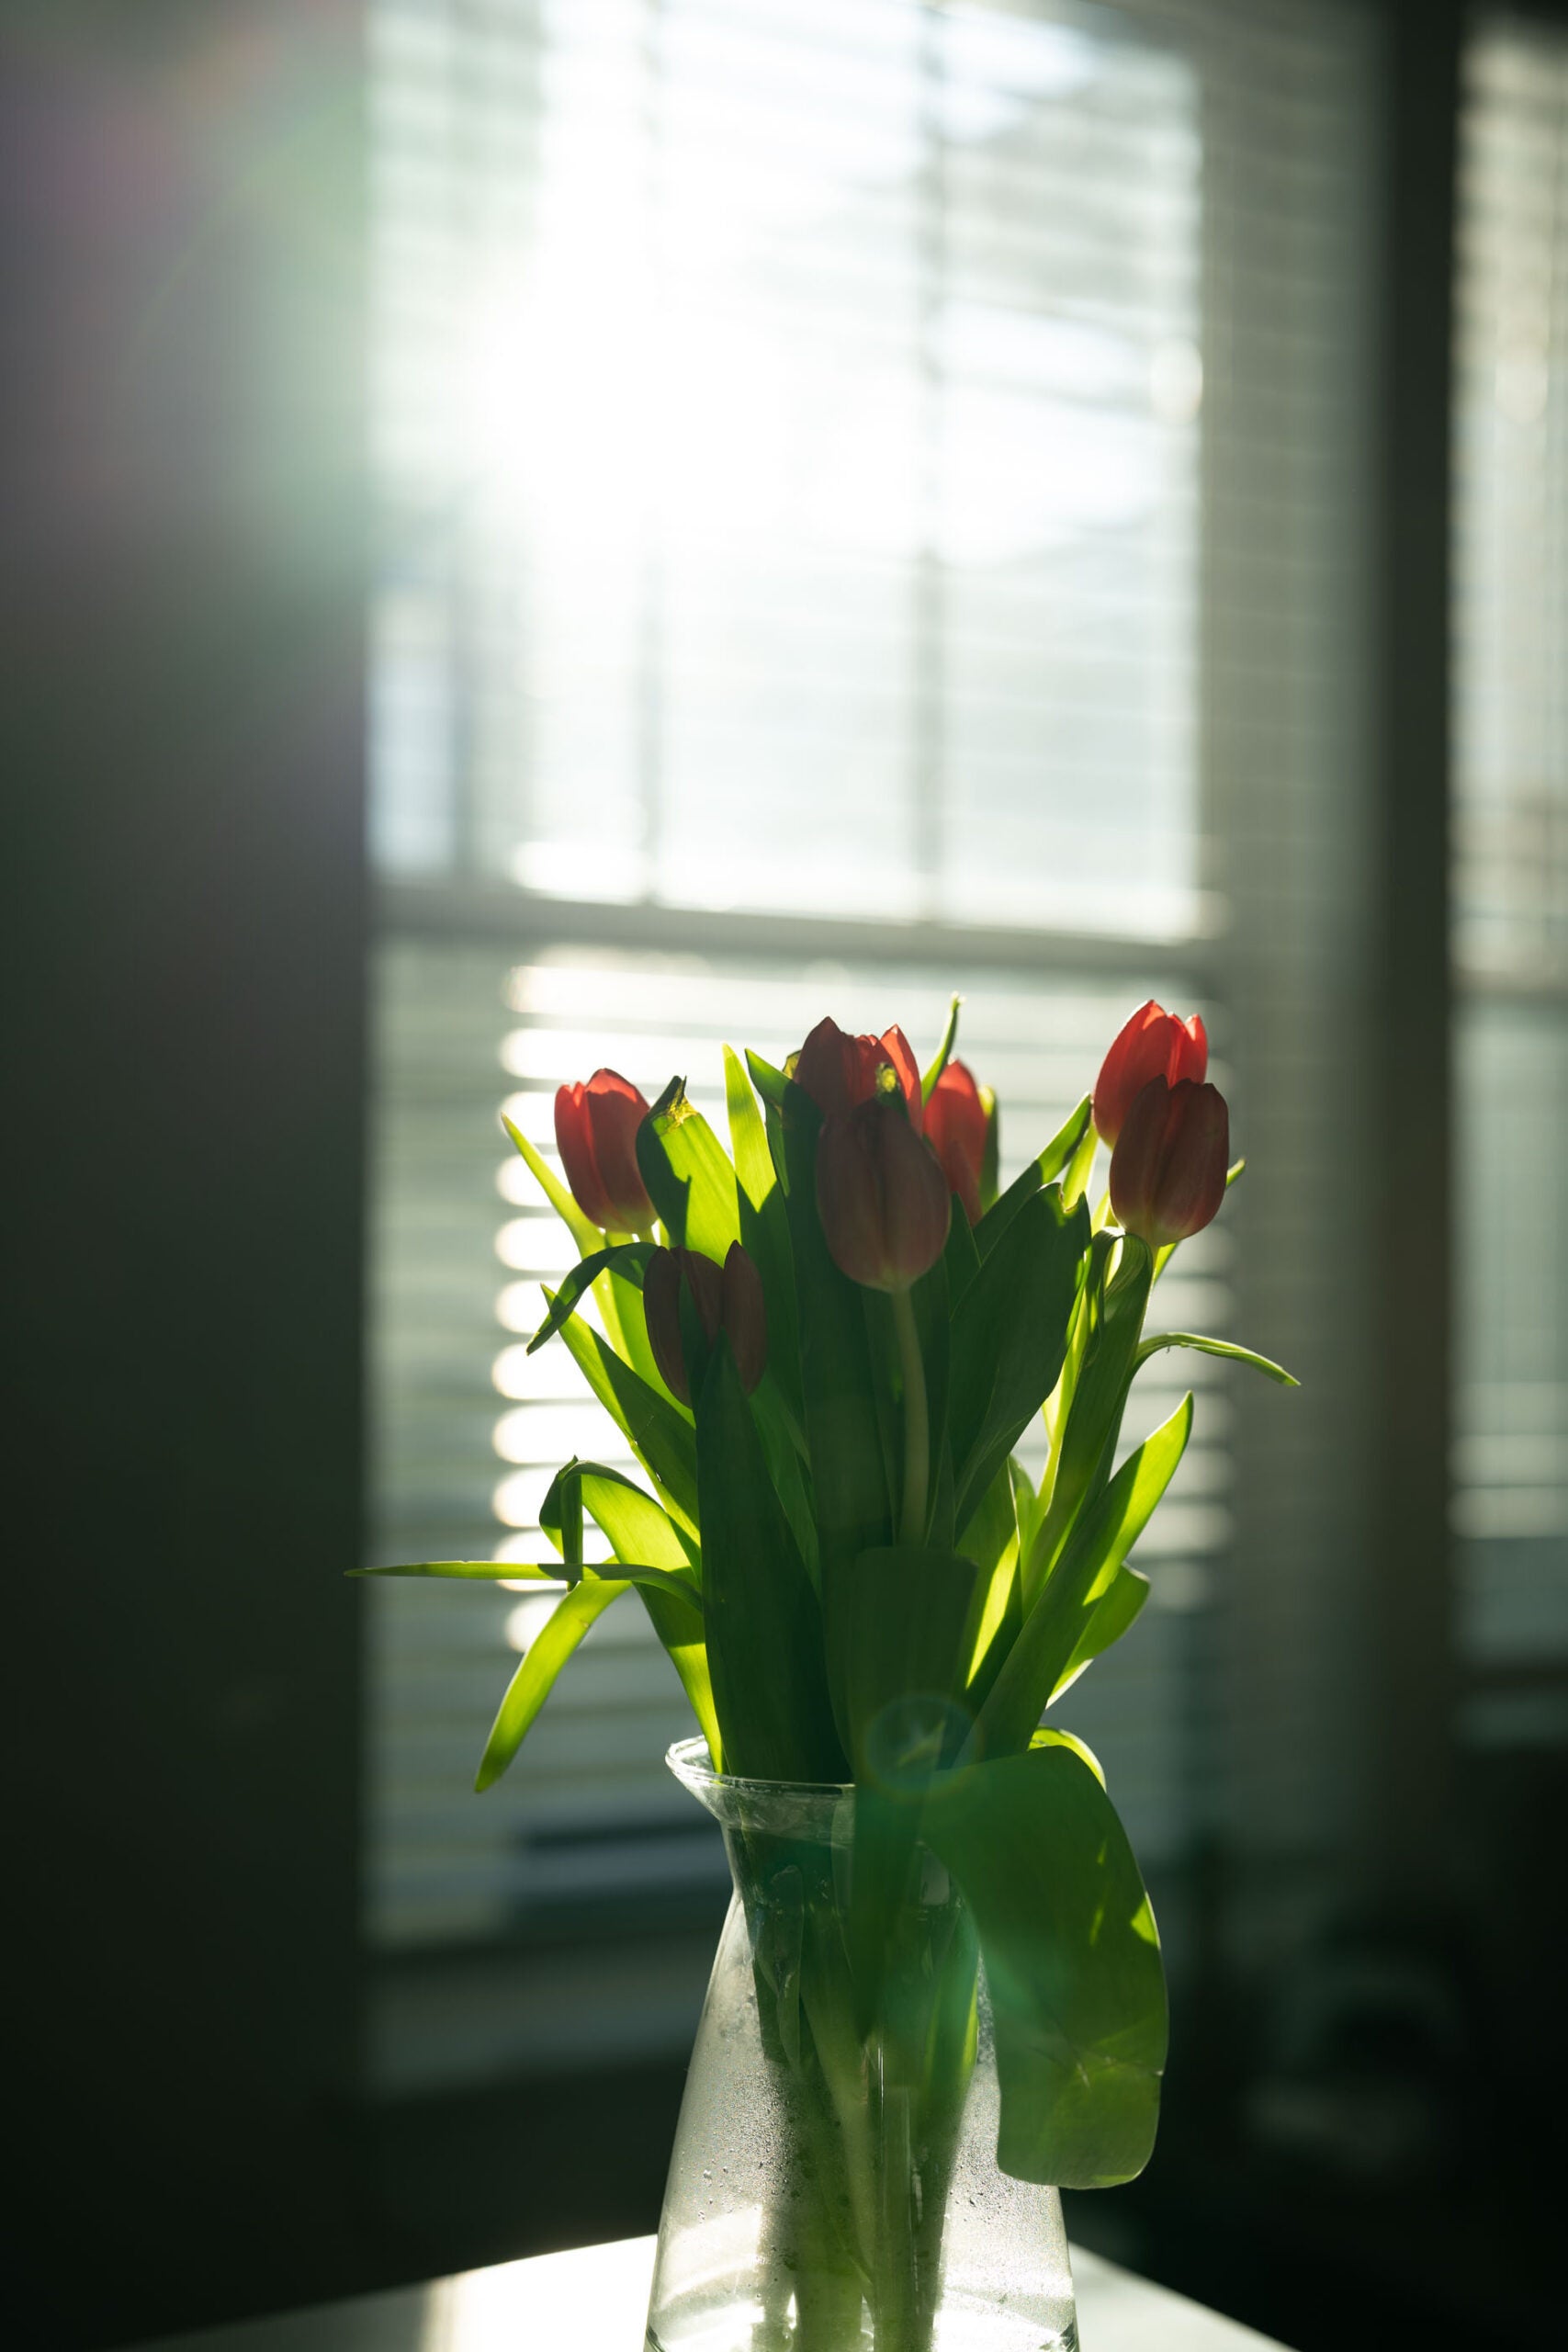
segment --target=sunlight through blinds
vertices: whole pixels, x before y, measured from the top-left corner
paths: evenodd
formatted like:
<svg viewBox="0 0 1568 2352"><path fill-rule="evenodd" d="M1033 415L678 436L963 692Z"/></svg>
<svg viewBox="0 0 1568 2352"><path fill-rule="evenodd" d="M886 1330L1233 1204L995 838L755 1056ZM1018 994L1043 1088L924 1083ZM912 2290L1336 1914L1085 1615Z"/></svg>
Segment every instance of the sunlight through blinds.
<svg viewBox="0 0 1568 2352"><path fill-rule="evenodd" d="M1482 1672L1525 1668L1524 1685L1472 1702L1469 1720L1483 1735L1564 1736L1562 1686L1568 1661L1568 36L1499 23L1472 44L1462 129L1457 372L1455 946L1461 999L1458 1064L1461 1200L1455 1510L1467 1657ZM1554 1692L1528 1687L1555 1673Z"/></svg>
<svg viewBox="0 0 1568 2352"><path fill-rule="evenodd" d="M1089 1083L1108 1037L1145 994L1204 1009L1248 1114L1249 1197L1182 1270L1181 1316L1223 1328L1235 1302L1311 1384L1289 1430L1213 1366L1144 1623L1074 1691L1074 1722L1104 1754L1122 1813L1156 1877L1239 1802L1273 1844L1323 1835L1321 1716L1336 1577L1356 1573L1355 1383L1335 1368L1337 1260L1326 1176L1359 941L1355 383L1365 28L1357 8L1141 0L1120 9L875 0L374 0L375 447L380 514L372 663L373 849L379 882L371 1323L373 1556L541 1556L536 1513L552 1466L575 1445L605 1450L558 1349L520 1352L560 1246L499 1135L502 1104L547 1144L554 1085L607 1061L652 1091L675 1069L712 1095L720 1034L782 1053L820 1015L936 1037L949 986L966 991L964 1051L1002 1094L1014 1166ZM610 1612L559 1685L518 1767L480 1804L468 1794L475 1754L532 1608L529 1593L399 1586L372 1594L369 1929L385 1952L473 1946L645 1894L650 1916L718 1883L723 1863L657 1759L683 1720L678 1688L633 1607ZM1163 1363L1139 1429L1175 1401ZM1217 1695L1256 1655L1245 1706Z"/></svg>

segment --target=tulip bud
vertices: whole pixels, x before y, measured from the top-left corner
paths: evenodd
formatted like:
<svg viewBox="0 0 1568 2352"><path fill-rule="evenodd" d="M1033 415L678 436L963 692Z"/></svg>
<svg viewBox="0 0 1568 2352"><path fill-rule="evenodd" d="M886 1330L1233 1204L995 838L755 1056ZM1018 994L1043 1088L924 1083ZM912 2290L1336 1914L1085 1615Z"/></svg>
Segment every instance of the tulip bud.
<svg viewBox="0 0 1568 2352"><path fill-rule="evenodd" d="M636 1159L636 1136L650 1107L639 1091L614 1070L600 1068L588 1081L560 1087L555 1100L555 1136L571 1193L587 1218L602 1227L624 1232L649 1231L654 1224L655 1212L641 1178Z"/></svg>
<svg viewBox="0 0 1568 2352"><path fill-rule="evenodd" d="M946 1244L952 1204L947 1181L930 1144L913 1129L901 1102L876 1095L846 1114L825 1118L817 1142L816 1184L818 1216L829 1250L841 1271L860 1284L893 1292L907 1289L932 1266Z"/></svg>
<svg viewBox="0 0 1568 2352"><path fill-rule="evenodd" d="M825 1018L809 1035L790 1067L790 1074L817 1104L824 1117L841 1116L882 1091L881 1071L890 1069L904 1097L910 1124L918 1134L923 1129L919 1069L902 1029L895 1025L879 1038L869 1034L844 1033L830 1018Z"/></svg>
<svg viewBox="0 0 1568 2352"><path fill-rule="evenodd" d="M925 1106L925 1135L937 1155L951 1190L957 1194L971 1226L977 1224L982 1213L981 1192L989 1122L986 1102L970 1069L961 1061L951 1060L945 1065Z"/></svg>
<svg viewBox="0 0 1568 2352"><path fill-rule="evenodd" d="M1229 1152L1228 1110L1224 1097L1213 1085L1185 1080L1171 1085L1160 1075L1143 1086L1128 1110L1111 1160L1110 1191L1113 1213L1122 1227L1157 1250L1195 1234L1213 1220L1224 1196Z"/></svg>
<svg viewBox="0 0 1568 2352"><path fill-rule="evenodd" d="M1106 1055L1093 1093L1093 1119L1100 1136L1110 1147L1115 1145L1134 1098L1155 1076L1161 1076L1173 1087L1181 1080L1204 1081L1209 1050L1202 1019L1195 1014L1185 1023L1151 999L1126 1023Z"/></svg>
<svg viewBox="0 0 1568 2352"><path fill-rule="evenodd" d="M700 1385L711 1349L721 1329L728 1340L745 1393L753 1393L765 1370L767 1350L765 1304L760 1275L750 1257L738 1241L730 1246L723 1268L705 1255L684 1249L657 1249L645 1270L643 1294L649 1340L658 1369L672 1395L691 1405L694 1380Z"/></svg>

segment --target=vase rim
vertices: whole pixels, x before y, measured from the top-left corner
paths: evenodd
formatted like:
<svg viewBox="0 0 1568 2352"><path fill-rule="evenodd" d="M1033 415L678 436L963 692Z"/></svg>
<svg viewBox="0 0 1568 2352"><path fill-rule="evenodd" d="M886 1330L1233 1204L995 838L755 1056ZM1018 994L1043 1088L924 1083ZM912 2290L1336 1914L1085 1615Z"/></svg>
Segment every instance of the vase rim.
<svg viewBox="0 0 1568 2352"><path fill-rule="evenodd" d="M762 1779L721 1772L714 1768L705 1737L699 1734L671 1744L666 1755L666 1766L680 1781L695 1792L705 1790L768 1792L776 1795L796 1794L814 1798L840 1798L853 1792L854 1782L826 1782Z"/></svg>

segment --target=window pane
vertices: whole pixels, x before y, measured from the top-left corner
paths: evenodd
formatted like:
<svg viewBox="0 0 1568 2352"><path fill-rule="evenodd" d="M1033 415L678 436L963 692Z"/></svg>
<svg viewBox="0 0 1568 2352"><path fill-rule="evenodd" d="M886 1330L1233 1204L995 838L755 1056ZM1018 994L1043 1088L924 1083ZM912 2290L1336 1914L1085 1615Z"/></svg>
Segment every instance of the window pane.
<svg viewBox="0 0 1568 2352"><path fill-rule="evenodd" d="M1470 54L1463 131L1457 381L1455 943L1461 986L1457 1102L1461 1195L1455 1498L1464 1648L1472 1667L1548 1672L1568 1661L1568 39L1517 28L1483 33ZM1562 1729L1561 1708L1506 1695L1471 1718L1492 1736Z"/></svg>
<svg viewBox="0 0 1568 2352"><path fill-rule="evenodd" d="M478 17L423 0L378 0L378 456L387 531L378 651L377 852L389 872L490 875L551 894L1096 927L1173 936L1198 919L1197 562L1202 221L1198 72L1111 15L1071 26L997 8L872 5L828 17L779 0L502 6Z"/></svg>

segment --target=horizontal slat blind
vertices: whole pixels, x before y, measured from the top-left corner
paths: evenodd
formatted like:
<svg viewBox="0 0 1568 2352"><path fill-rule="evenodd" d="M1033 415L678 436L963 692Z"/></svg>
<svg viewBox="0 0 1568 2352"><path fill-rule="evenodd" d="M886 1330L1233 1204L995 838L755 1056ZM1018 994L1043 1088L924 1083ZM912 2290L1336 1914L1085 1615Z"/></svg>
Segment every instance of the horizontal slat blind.
<svg viewBox="0 0 1568 2352"><path fill-rule="evenodd" d="M1160 1603L1072 1699L1156 1874L1214 1826L1221 1780L1269 1847L1322 1838L1333 1746L1316 1737L1340 1668L1336 1612L1359 1563L1356 1381L1339 1339L1360 1297L1329 1173L1354 1066L1361 924L1355 515L1366 25L1355 6L1137 0L1120 9L874 0L373 0L378 304L374 402L381 539L373 659L375 860L391 887L378 959L376 1555L537 1546L535 1517L548 1472L582 1428L557 1349L517 1354L554 1245L498 1138L503 1100L546 1138L552 1086L606 1059L651 1090L679 1068L712 1100L719 1035L783 1051L820 1014L936 1035L949 986L966 989L964 1050L1004 1095L1010 1161L1050 1132L1131 1004L1151 990L1207 1008L1246 1114L1247 1186L1169 1292L1171 1319L1239 1327L1306 1375L1290 1415L1203 1365L1202 1438L1147 1555ZM389 1586L376 1591L370 1924L383 1949L415 1951L576 1915L611 1886L676 1892L716 1866L655 1761L682 1706L630 1601L611 1613L562 1681L518 1769L480 1804L464 1792L531 1597ZM705 947L704 910L775 917L764 953ZM830 963L789 956L789 921L854 924ZM1144 1428L1191 1372L1164 1361L1135 1419ZM940 952L944 924L1006 933L987 953ZM514 944L495 896L516 890Z"/></svg>
<svg viewBox="0 0 1568 2352"><path fill-rule="evenodd" d="M546 891L1127 928L1158 933L1192 927L1197 883L1195 643L1201 192L1197 76L1177 48L1131 37L1131 21L881 0L806 10L785 0L551 0L480 9L378 0L379 440L392 558L378 615L389 760L378 831L389 867L497 874ZM1043 759L1067 790L1033 791Z"/></svg>
<svg viewBox="0 0 1568 2352"><path fill-rule="evenodd" d="M1458 1087L1462 1194L1459 1272L1461 1323L1453 1496L1468 1657L1483 1679L1558 1673L1559 1697L1544 1706L1524 1688L1473 1703L1470 1724L1489 1738L1568 1735L1560 1690L1568 1664L1568 36L1499 21L1478 33L1468 58L1460 224L1457 446L1455 943L1461 993Z"/></svg>

